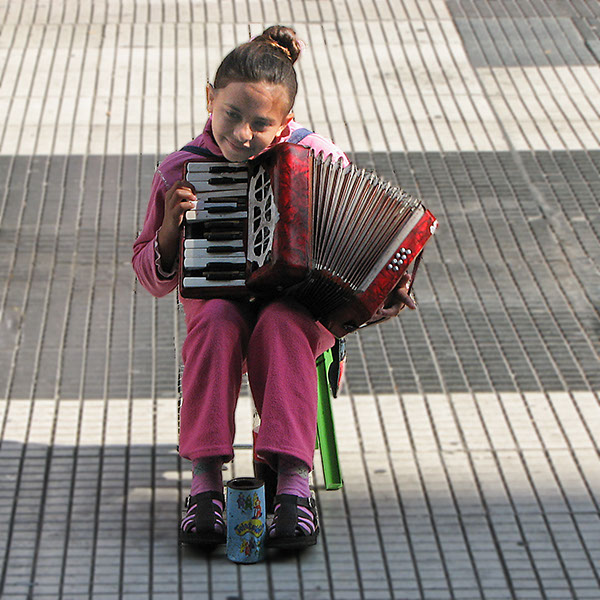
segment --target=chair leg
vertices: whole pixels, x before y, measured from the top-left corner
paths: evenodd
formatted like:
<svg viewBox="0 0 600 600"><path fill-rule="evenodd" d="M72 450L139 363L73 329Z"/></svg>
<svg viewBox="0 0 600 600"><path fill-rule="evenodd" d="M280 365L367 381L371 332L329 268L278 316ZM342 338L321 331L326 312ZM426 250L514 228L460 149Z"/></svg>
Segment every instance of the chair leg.
<svg viewBox="0 0 600 600"><path fill-rule="evenodd" d="M330 349L318 358L316 363L318 378L318 401L317 424L317 444L320 450L325 484L326 489L333 490L341 488L343 483L341 468L339 460L331 402L332 394L327 375L329 366L333 360Z"/></svg>

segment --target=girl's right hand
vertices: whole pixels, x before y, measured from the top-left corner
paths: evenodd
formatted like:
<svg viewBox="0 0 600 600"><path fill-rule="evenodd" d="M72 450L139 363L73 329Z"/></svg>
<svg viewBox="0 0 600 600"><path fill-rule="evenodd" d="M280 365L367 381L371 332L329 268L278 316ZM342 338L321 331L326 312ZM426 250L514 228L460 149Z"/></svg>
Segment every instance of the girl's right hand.
<svg viewBox="0 0 600 600"><path fill-rule="evenodd" d="M172 231L179 229L182 223L185 212L194 208L193 201L196 200L195 190L192 184L183 180L178 180L167 192L165 196L165 208L163 220L163 226Z"/></svg>
<svg viewBox="0 0 600 600"><path fill-rule="evenodd" d="M165 196L163 221L160 229L158 233L158 248L161 259L161 267L166 272L172 271L178 253L179 247L180 230L185 212L194 208L194 202L196 199L195 190L192 184L182 180L179 180L169 189Z"/></svg>

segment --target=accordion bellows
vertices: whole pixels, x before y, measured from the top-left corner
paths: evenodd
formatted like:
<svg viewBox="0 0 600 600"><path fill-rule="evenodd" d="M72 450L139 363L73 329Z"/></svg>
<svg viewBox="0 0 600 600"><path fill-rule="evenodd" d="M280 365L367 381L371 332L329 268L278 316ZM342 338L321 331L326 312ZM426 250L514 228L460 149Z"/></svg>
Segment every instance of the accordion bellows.
<svg viewBox="0 0 600 600"><path fill-rule="evenodd" d="M418 200L375 175L353 165L346 166L300 145L282 143L247 163L205 162L187 162L184 177L195 187L197 196L196 208L186 214L180 264L180 292L182 296L200 298L258 296L290 296L305 306L337 337L342 337L369 320L385 300L436 229L437 220Z"/></svg>

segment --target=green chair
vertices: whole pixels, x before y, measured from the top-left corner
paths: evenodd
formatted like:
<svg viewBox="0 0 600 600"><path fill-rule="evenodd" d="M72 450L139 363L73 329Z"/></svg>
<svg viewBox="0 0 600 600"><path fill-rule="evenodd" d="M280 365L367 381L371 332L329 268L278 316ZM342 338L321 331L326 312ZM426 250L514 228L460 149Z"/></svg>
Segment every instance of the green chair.
<svg viewBox="0 0 600 600"><path fill-rule="evenodd" d="M339 489L343 486L343 481L338 453L332 406L332 398L338 394L339 378L344 357L343 340L337 340L336 346L328 350L317 359L316 364L318 379L317 443L317 447L320 451L325 487L329 490Z"/></svg>

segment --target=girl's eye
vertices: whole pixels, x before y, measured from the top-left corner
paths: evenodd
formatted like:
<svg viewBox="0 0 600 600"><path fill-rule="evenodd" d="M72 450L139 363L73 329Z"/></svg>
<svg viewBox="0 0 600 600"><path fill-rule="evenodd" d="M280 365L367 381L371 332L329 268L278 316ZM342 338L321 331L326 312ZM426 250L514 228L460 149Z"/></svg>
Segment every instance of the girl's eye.
<svg viewBox="0 0 600 600"><path fill-rule="evenodd" d="M259 132L261 132L267 129L268 125L266 122L260 121L255 123L254 122L253 130Z"/></svg>
<svg viewBox="0 0 600 600"><path fill-rule="evenodd" d="M235 120L238 118L238 114L236 112L232 111L227 111L226 113L227 117L231 120Z"/></svg>

